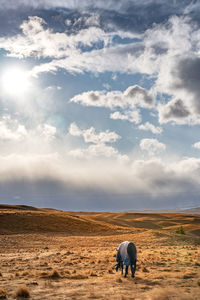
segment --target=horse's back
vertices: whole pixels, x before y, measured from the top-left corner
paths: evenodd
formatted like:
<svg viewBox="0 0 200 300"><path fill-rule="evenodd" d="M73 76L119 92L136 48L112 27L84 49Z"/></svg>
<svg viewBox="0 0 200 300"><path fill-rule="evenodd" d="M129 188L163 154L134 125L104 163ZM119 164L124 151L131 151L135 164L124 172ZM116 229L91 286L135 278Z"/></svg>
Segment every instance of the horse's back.
<svg viewBox="0 0 200 300"><path fill-rule="evenodd" d="M136 259L137 261L137 250L135 244L131 242L130 241L127 247L127 252L129 256L130 260L132 264L135 263Z"/></svg>

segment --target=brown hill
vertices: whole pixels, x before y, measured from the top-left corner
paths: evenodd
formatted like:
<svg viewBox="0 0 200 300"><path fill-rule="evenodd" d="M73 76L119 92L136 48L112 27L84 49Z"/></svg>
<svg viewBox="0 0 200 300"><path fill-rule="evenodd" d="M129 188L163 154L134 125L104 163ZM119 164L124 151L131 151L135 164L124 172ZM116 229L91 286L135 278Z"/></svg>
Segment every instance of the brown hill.
<svg viewBox="0 0 200 300"><path fill-rule="evenodd" d="M182 226L185 232L196 236L200 236L200 216L198 215L175 213L131 213L125 212L119 213L99 212L65 212L57 210L45 209L41 209L25 206L20 206L0 205L0 234L27 233L41 233L46 232L63 233L67 235L89 235L100 234L109 235L123 233L135 233L141 231L155 230L158 231L172 231L174 232Z"/></svg>
<svg viewBox="0 0 200 300"><path fill-rule="evenodd" d="M171 230L175 231L181 226L189 233L191 233L200 236L200 215L192 215L180 213L130 213L126 212L120 213L94 213L96 212L91 213L79 212L74 214L88 219L119 226L129 228L135 229L150 230Z"/></svg>
<svg viewBox="0 0 200 300"><path fill-rule="evenodd" d="M122 227L105 223L75 215L71 215L70 213L54 210L30 208L26 207L25 209L21 206L10 207L12 206L6 207L0 208L0 234L26 233L30 233L39 232L37 233L52 232L56 233L58 232L62 232L69 235L96 234L115 234L121 232L127 231Z"/></svg>

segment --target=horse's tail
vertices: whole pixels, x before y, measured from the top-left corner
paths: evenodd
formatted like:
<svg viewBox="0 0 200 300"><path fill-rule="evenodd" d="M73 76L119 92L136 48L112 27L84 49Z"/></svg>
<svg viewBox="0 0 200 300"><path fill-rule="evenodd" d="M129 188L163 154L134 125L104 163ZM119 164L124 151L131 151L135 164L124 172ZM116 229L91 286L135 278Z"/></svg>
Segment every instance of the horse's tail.
<svg viewBox="0 0 200 300"><path fill-rule="evenodd" d="M136 263L137 258L137 254L136 245L135 247L134 243L130 242L127 247L127 252L129 256L130 260L130 261L132 265Z"/></svg>

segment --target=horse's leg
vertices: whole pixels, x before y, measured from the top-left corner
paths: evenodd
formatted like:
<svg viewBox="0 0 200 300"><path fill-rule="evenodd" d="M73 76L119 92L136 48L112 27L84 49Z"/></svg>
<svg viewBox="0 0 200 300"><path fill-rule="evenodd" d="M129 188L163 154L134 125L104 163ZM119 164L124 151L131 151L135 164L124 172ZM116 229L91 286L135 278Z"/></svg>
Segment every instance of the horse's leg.
<svg viewBox="0 0 200 300"><path fill-rule="evenodd" d="M121 273L123 276L123 262L120 262L121 269Z"/></svg>
<svg viewBox="0 0 200 300"><path fill-rule="evenodd" d="M128 266L126 264L125 272L125 276L123 277L127 277L128 271Z"/></svg>
<svg viewBox="0 0 200 300"><path fill-rule="evenodd" d="M132 278L133 277L134 279L136 268L136 259L134 265L135 266L131 265Z"/></svg>
<svg viewBox="0 0 200 300"><path fill-rule="evenodd" d="M132 264L131 267L132 276L134 279L134 275L135 271L134 273L134 268Z"/></svg>

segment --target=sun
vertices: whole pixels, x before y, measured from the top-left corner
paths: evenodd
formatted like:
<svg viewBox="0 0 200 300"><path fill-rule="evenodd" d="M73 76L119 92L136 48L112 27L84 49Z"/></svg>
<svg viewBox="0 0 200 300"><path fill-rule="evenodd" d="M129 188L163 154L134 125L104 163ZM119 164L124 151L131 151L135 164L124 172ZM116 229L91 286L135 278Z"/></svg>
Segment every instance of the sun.
<svg viewBox="0 0 200 300"><path fill-rule="evenodd" d="M4 71L2 75L2 85L3 89L6 93L14 96L21 95L28 91L28 90L30 86L30 81L29 77L28 72L20 68L14 67L15 68L11 68Z"/></svg>

